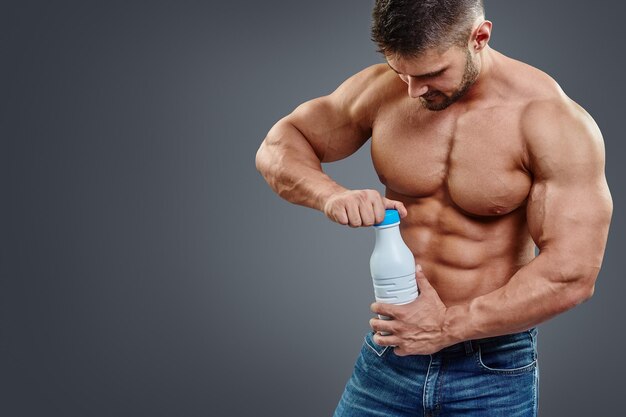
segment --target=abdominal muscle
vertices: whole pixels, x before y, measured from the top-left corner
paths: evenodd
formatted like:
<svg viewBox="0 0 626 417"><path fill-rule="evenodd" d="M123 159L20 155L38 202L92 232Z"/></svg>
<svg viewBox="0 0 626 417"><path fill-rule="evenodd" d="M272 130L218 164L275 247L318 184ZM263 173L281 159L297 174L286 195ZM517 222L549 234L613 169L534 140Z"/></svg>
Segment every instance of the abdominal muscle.
<svg viewBox="0 0 626 417"><path fill-rule="evenodd" d="M517 270L534 258L534 244L527 231L524 206L520 207L506 215L496 216L474 216L463 211L441 195L422 198L413 198L398 194L388 189L386 195L390 199L401 201L405 204L408 214L401 222L400 228L403 239L414 255L416 263L420 264L425 275L446 306L461 304L502 287L510 280Z"/></svg>

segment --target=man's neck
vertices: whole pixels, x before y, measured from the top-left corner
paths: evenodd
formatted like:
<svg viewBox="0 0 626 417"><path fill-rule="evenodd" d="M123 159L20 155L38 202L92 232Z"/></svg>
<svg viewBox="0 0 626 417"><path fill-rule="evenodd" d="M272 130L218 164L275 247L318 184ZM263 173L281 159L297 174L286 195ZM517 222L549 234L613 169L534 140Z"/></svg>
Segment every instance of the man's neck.
<svg viewBox="0 0 626 417"><path fill-rule="evenodd" d="M467 104L483 101L490 96L493 91L491 87L493 86L495 68L497 64L494 51L487 45L484 49L479 52L480 66L480 72L478 77L459 102Z"/></svg>

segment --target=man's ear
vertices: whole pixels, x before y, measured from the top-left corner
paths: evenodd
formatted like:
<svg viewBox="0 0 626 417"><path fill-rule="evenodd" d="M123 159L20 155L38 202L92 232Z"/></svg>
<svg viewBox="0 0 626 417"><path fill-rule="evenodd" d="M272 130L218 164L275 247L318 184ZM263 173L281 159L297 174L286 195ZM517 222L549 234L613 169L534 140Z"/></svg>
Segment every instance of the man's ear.
<svg viewBox="0 0 626 417"><path fill-rule="evenodd" d="M491 21L485 20L480 23L474 30L470 38L470 48L476 52L478 52L486 47L490 38L493 25Z"/></svg>

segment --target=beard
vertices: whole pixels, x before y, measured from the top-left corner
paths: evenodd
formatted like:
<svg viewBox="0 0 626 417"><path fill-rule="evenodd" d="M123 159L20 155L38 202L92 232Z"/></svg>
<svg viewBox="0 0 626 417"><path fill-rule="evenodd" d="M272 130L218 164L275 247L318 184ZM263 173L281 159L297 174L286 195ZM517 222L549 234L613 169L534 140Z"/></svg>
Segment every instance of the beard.
<svg viewBox="0 0 626 417"><path fill-rule="evenodd" d="M446 95L439 91L430 92L425 95L419 97L422 106L427 109L433 111L440 111L445 109L458 100L465 94L478 78L480 72L474 63L469 48L466 51L466 61L462 79L456 90L449 96Z"/></svg>

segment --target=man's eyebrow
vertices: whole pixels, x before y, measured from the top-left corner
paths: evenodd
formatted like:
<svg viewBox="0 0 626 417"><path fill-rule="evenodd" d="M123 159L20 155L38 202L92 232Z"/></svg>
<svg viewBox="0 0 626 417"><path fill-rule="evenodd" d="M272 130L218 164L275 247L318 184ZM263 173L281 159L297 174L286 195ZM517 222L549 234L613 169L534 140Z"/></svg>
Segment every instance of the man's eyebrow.
<svg viewBox="0 0 626 417"><path fill-rule="evenodd" d="M429 73L418 75L408 75L415 78L430 78L435 77L439 75L449 68L448 67L444 67L444 68ZM396 70L387 62L387 64L392 70L398 74L401 74Z"/></svg>

